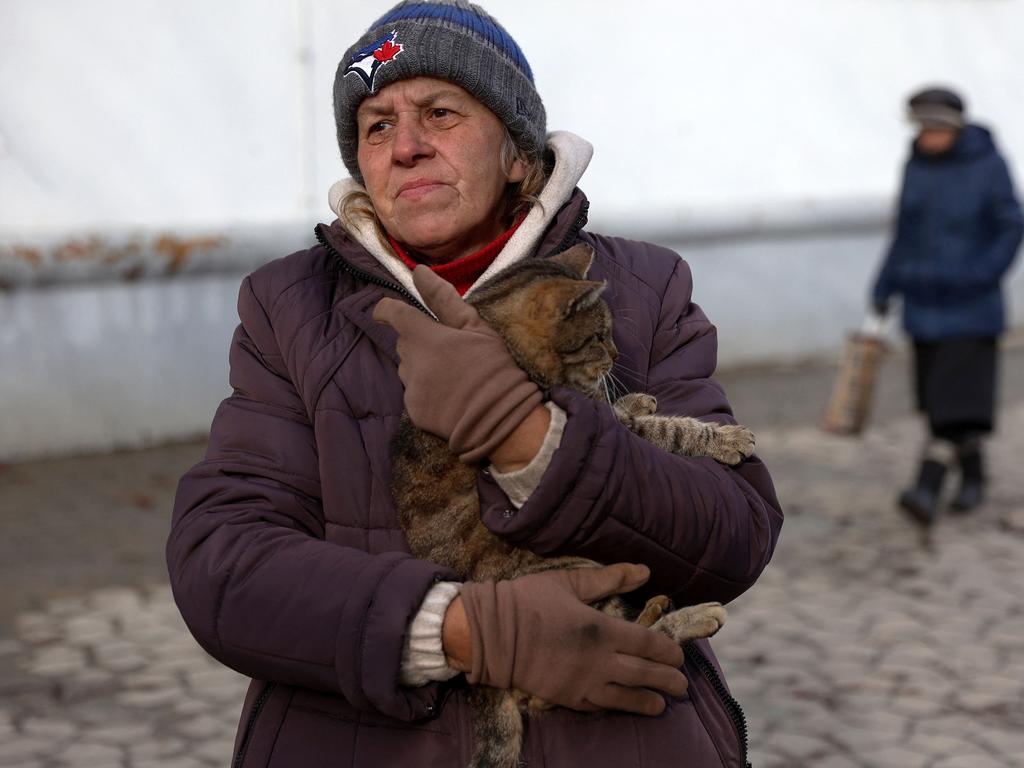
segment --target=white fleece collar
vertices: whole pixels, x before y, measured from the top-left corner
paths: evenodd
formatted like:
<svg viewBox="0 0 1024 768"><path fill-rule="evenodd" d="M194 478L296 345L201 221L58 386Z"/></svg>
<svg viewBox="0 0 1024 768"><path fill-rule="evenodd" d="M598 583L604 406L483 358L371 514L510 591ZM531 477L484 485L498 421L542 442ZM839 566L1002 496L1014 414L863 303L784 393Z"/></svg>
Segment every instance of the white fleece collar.
<svg viewBox="0 0 1024 768"><path fill-rule="evenodd" d="M467 296L480 284L499 271L530 255L556 214L569 199L592 158L593 148L589 142L570 132L556 131L547 135L547 146L553 151L555 162L550 178L539 196L540 205L534 205L522 223L492 263L467 291ZM346 231L390 272L398 282L422 303L422 299L412 281L411 270L378 237L374 224L363 216L352 222L341 218L340 205L346 195L355 191L365 191L355 179L347 178L332 184L328 196L331 210L337 215Z"/></svg>

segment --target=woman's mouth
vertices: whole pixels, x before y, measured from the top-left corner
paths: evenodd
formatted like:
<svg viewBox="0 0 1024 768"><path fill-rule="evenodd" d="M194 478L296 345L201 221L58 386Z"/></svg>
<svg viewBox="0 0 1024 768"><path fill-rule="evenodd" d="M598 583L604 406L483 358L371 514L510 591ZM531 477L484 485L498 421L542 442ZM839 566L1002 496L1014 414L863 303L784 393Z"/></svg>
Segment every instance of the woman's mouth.
<svg viewBox="0 0 1024 768"><path fill-rule="evenodd" d="M399 188L397 196L405 199L416 199L428 195L447 185L439 181L430 179L417 179L405 183Z"/></svg>

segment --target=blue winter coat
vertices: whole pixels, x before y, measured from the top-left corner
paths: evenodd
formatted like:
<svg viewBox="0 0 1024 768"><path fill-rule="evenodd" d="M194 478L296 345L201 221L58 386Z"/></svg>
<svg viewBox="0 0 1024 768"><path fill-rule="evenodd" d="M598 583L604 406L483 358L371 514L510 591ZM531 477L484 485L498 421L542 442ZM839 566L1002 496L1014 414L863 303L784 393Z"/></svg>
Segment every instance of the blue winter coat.
<svg viewBox="0 0 1024 768"><path fill-rule="evenodd" d="M926 155L914 148L906 165L895 236L872 292L876 303L885 301L895 294L902 295L906 331L916 339L928 341L956 338L995 336L1005 329L1005 313L1000 281L1014 259L1024 231L1024 220L1006 164L996 148L989 130L971 124L964 129L952 149L940 155Z"/></svg>

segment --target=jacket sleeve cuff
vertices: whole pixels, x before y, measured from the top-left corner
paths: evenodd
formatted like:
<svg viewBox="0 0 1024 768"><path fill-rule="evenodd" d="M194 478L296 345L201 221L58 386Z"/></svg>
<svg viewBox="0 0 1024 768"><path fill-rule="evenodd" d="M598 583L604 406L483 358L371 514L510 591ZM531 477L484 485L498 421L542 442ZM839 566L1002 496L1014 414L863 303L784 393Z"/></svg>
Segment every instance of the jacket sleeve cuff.
<svg viewBox="0 0 1024 768"><path fill-rule="evenodd" d="M584 539L600 522L601 514L592 504L600 494L609 475L616 451L614 433L608 432L618 423L610 407L573 391L558 388L551 390L550 397L567 415L561 441L537 487L523 506L517 509L499 485L484 473L478 473L478 488L481 504L481 519L489 530L513 544L525 547L542 555L561 550L574 539Z"/></svg>
<svg viewBox="0 0 1024 768"><path fill-rule="evenodd" d="M371 708L399 720L412 721L432 716L436 711L440 693L436 684L412 688L400 685L402 652L408 628L430 588L443 581L454 581L457 575L444 567L397 552L374 556L372 563L349 588L350 597L345 606L338 634L336 664L341 692L348 701L358 708Z"/></svg>
<svg viewBox="0 0 1024 768"><path fill-rule="evenodd" d="M460 584L453 582L438 582L428 591L418 612L410 624L403 647L400 683L406 686L421 686L431 682L446 681L460 673L449 666L443 649L442 631L445 614L450 604L459 593Z"/></svg>
<svg viewBox="0 0 1024 768"><path fill-rule="evenodd" d="M561 442L566 420L566 413L557 405L550 401L544 404L551 414L549 427L539 451L527 466L515 471L506 473L499 472L492 468L490 472L495 481L504 492L512 504L518 509L522 507L530 496L538 486L554 455Z"/></svg>

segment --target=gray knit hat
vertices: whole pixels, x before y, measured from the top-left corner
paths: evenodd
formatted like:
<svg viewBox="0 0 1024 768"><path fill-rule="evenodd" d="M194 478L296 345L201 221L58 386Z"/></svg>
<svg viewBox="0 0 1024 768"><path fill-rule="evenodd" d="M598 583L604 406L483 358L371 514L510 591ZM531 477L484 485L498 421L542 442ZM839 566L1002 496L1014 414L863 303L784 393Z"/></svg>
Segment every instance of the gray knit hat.
<svg viewBox="0 0 1024 768"><path fill-rule="evenodd" d="M334 105L338 140L344 164L355 179L362 181L357 162L358 133L355 114L363 99L395 81L420 76L436 77L459 85L492 111L506 126L519 146L531 155L539 154L545 145L546 117L542 101L534 86L532 71L520 48L504 28L481 8L464 0L439 0L435 2L404 0L370 26L369 30L346 52L338 66L334 86Z"/></svg>
<svg viewBox="0 0 1024 768"><path fill-rule="evenodd" d="M950 89L943 87L930 87L917 92L909 98L907 103L909 116L911 120L926 128L943 127L947 128L962 129L965 124L965 104L962 97Z"/></svg>

